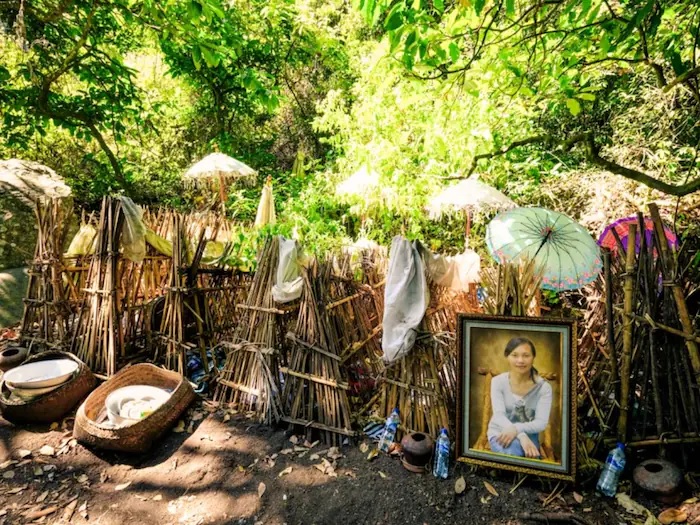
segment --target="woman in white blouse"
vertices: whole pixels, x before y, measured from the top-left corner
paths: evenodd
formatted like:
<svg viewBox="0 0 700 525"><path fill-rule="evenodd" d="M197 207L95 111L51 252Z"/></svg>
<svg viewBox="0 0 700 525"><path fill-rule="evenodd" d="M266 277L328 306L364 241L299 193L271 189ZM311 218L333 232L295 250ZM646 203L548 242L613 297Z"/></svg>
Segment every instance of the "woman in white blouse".
<svg viewBox="0 0 700 525"><path fill-rule="evenodd" d="M536 459L540 458L539 445L539 433L545 429L549 421L552 402L552 388L547 381L541 378L533 364L536 354L535 346L528 338L517 337L510 340L506 346L504 354L509 364L509 371L494 377L491 383L491 399L493 410L493 415L489 423L487 434L492 452Z"/></svg>

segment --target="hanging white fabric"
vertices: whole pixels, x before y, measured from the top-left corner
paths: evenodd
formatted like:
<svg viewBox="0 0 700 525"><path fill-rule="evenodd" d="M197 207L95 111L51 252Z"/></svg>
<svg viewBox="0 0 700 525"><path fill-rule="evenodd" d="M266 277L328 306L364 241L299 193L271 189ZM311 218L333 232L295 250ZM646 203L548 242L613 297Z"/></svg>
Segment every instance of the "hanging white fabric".
<svg viewBox="0 0 700 525"><path fill-rule="evenodd" d="M407 354L415 344L417 330L423 318L429 302L429 292L426 279L423 261L416 247L403 237L397 236L392 240L390 252L389 266L385 285L382 346L384 361L388 363L394 362Z"/></svg>
<svg viewBox="0 0 700 525"><path fill-rule="evenodd" d="M296 241L279 236L279 257L275 284L272 289L272 294L275 301L281 303L287 303L299 298L301 296L303 283L301 275L301 266L299 262L299 251Z"/></svg>
<svg viewBox="0 0 700 525"><path fill-rule="evenodd" d="M428 279L438 285L446 287L456 291L468 291L470 283L471 284L480 282L480 256L475 252L467 247L463 253L453 256L446 256L434 253L417 241L416 245L425 265L426 273Z"/></svg>

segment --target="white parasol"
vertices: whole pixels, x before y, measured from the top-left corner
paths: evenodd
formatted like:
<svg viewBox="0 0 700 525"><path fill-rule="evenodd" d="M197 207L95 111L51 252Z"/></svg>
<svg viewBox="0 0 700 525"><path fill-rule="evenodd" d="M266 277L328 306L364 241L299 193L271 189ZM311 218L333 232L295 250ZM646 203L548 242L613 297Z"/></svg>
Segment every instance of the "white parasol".
<svg viewBox="0 0 700 525"><path fill-rule="evenodd" d="M468 241L472 212L499 211L515 208L517 204L498 190L489 185L478 180L478 175L463 180L446 188L430 200L426 208L431 219L438 220L443 214L458 211L464 212L466 220L465 234Z"/></svg>
<svg viewBox="0 0 700 525"><path fill-rule="evenodd" d="M214 152L206 156L188 168L182 178L195 184L201 181L219 180L219 186L220 198L223 207L226 197L226 181L251 177L255 176L257 172L252 168L240 161L227 155L218 152Z"/></svg>

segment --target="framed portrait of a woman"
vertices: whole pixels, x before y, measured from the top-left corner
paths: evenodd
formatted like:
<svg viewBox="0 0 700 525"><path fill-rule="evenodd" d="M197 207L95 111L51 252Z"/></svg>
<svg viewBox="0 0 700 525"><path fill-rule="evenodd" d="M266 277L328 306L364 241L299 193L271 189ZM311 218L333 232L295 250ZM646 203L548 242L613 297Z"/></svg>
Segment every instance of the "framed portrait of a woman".
<svg viewBox="0 0 700 525"><path fill-rule="evenodd" d="M458 359L459 389L456 446L458 460L470 463L574 481L576 465L575 365L576 361L575 320L567 319L509 317L461 314L458 319Z"/></svg>

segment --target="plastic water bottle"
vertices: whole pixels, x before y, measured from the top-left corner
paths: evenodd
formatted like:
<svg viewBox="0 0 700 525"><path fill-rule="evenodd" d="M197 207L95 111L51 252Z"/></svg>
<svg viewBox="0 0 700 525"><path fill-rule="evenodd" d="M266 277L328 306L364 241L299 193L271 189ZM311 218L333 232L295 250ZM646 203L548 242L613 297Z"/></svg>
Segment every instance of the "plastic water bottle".
<svg viewBox="0 0 700 525"><path fill-rule="evenodd" d="M388 452L391 444L393 443L400 420L398 408L394 408L390 415L387 419L383 433L378 445L378 449L384 452Z"/></svg>
<svg viewBox="0 0 700 525"><path fill-rule="evenodd" d="M597 491L608 497L612 497L616 495L618 482L621 474L625 467L626 461L624 450L625 447L623 443L618 442L616 448L610 451L607 457L605 465L597 483Z"/></svg>
<svg viewBox="0 0 700 525"><path fill-rule="evenodd" d="M436 448L436 456L434 464L433 474L436 478L447 479L448 475L448 470L450 450L450 441L448 436L447 429L443 428L437 441Z"/></svg>

